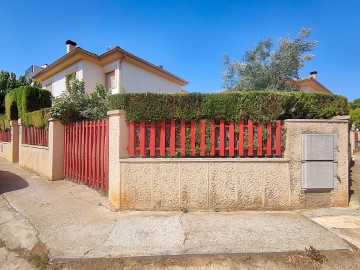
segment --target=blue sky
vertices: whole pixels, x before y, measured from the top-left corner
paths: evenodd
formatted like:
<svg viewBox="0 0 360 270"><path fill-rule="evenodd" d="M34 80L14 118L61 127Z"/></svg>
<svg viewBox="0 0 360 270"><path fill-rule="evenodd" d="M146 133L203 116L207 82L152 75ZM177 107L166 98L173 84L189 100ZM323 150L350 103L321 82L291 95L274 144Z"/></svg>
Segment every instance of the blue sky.
<svg viewBox="0 0 360 270"><path fill-rule="evenodd" d="M278 1L214 1L210 0L176 1L166 0L140 1L130 0L106 1L60 0L32 1L0 0L0 20L1 30L0 53L0 70L4 69L20 75L32 64L48 64L65 54L65 40L70 39L76 41L80 47L98 54L104 53L106 46L118 46L150 62L163 65L165 69L191 82L185 89L192 92L213 92L221 89L222 68L222 58L225 52L232 58L240 59L245 51L250 49L262 38L271 38L276 41L287 34L293 39L302 27L314 28L311 38L319 42L313 53L316 57L306 64L300 72L300 76L307 76L311 70L318 70L318 80L335 93L343 95L352 100L360 96L359 86L360 70L360 0Z"/></svg>

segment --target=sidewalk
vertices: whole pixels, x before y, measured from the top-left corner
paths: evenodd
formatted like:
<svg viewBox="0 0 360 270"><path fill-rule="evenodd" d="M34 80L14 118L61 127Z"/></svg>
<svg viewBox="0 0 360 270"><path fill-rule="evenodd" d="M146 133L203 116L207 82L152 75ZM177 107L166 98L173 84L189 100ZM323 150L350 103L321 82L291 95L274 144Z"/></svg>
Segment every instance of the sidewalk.
<svg viewBox="0 0 360 270"><path fill-rule="evenodd" d="M6 161L0 159L0 237L9 249L23 248L30 249L39 240L45 244L49 252L50 260L64 260L69 259L167 255L196 254L253 253L303 251L307 247L312 246L319 250L350 250L349 244L336 234L336 228L317 218L324 216L354 216L359 220L360 212L349 208L341 208L299 211L273 211L207 212L191 212L187 213L177 212L112 212L107 205L107 198L87 187L65 180L50 182L32 173ZM360 226L356 221L353 225L352 230L359 230ZM356 239L354 244L360 244Z"/></svg>

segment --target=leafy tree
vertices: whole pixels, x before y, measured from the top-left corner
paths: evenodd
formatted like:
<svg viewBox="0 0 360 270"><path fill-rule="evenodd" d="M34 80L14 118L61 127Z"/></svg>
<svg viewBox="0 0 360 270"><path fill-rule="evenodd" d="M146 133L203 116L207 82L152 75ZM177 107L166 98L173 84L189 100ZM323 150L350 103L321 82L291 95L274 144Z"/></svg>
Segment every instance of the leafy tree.
<svg viewBox="0 0 360 270"><path fill-rule="evenodd" d="M352 122L354 123L356 128L360 129L360 98L358 98L353 101L354 102L349 102L349 113L351 117Z"/></svg>
<svg viewBox="0 0 360 270"><path fill-rule="evenodd" d="M51 116L60 120L64 123L86 120L92 120L103 119L107 117L107 112L109 109L109 99L111 92L102 85L97 83L95 92L89 94L85 92L85 81L74 78L67 83L67 89L58 97L53 99L53 105L50 112Z"/></svg>
<svg viewBox="0 0 360 270"><path fill-rule="evenodd" d="M12 89L19 88L17 87L30 85L41 88L42 87L40 83L36 81L31 80L33 79L26 80L25 76L20 76L17 80L16 75L16 74L12 72L10 73L7 71L1 70L0 75L0 114L3 114L5 111L5 107L4 100L7 93Z"/></svg>
<svg viewBox="0 0 360 270"><path fill-rule="evenodd" d="M228 55L224 55L223 63L225 68L223 79L223 87L227 89L246 90L260 90L289 91L298 90L298 87L290 80L299 78L299 71L303 66L305 61L311 60L314 56L310 53L316 45L318 41L307 41L307 38L310 36L312 29L306 28L302 28L296 38L292 41L288 36L280 39L276 50L272 51L274 42L270 39L263 39L251 50L245 52L241 62L235 59L231 60Z"/></svg>

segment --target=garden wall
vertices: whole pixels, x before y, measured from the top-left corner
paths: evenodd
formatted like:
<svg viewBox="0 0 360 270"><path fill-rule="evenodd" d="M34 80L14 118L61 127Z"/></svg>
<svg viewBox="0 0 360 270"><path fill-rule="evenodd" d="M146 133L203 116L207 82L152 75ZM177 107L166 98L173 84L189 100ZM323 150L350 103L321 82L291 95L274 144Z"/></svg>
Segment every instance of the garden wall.
<svg viewBox="0 0 360 270"><path fill-rule="evenodd" d="M56 180L63 179L64 177L63 161L64 157L64 130L63 126L59 121L55 121L50 118L49 125L48 146L39 146L35 145L23 144L24 140L22 133L22 125L20 128L20 136L21 140L19 148L19 165L29 169L45 177L50 180ZM21 120L18 122L21 123Z"/></svg>
<svg viewBox="0 0 360 270"><path fill-rule="evenodd" d="M110 135L109 144L110 148L109 195L111 206L114 210L176 210L182 207L199 210L210 210L265 209L294 209L308 207L331 206L346 206L348 202L348 167L349 142L348 137L348 120L335 119L329 120L285 120L286 136L287 135L284 158L129 158L127 149L129 132L126 120L126 114L122 111L109 111L110 121ZM336 134L338 139L337 149L338 153L337 180L333 189L309 190L305 191L302 187L301 180L301 136L308 133L325 134Z"/></svg>
<svg viewBox="0 0 360 270"><path fill-rule="evenodd" d="M11 138L11 142L4 142L0 141L0 157L14 163L19 161L19 131L18 122L16 121L10 121Z"/></svg>

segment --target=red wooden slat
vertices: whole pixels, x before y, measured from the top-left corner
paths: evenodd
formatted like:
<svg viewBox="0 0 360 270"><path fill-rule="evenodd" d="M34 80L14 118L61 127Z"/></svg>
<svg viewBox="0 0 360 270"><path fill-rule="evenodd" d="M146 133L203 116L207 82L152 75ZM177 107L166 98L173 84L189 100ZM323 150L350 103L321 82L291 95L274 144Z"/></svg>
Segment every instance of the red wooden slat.
<svg viewBox="0 0 360 270"><path fill-rule="evenodd" d="M191 147L191 151L190 155L193 156L195 156L196 150L196 136L195 121L193 120L191 120L190 125L190 133Z"/></svg>
<svg viewBox="0 0 360 270"><path fill-rule="evenodd" d="M220 120L219 131L219 154L222 158L225 154L225 125L224 120Z"/></svg>
<svg viewBox="0 0 360 270"><path fill-rule="evenodd" d="M166 139L166 124L165 120L163 120L161 121L160 134L160 156L162 156L162 157L166 155L165 141Z"/></svg>
<svg viewBox="0 0 360 270"><path fill-rule="evenodd" d="M154 122L151 122L150 127L150 156L155 157L156 155L156 126Z"/></svg>
<svg viewBox="0 0 360 270"><path fill-rule="evenodd" d="M234 151L235 139L234 126L234 122L232 119L229 124L229 156L232 157L234 156Z"/></svg>
<svg viewBox="0 0 360 270"><path fill-rule="evenodd" d="M201 134L200 151L200 156L205 156L206 152L205 149L206 151L205 147L206 148L205 144L206 128L206 124L205 119L201 119L200 122L201 130Z"/></svg>
<svg viewBox="0 0 360 270"><path fill-rule="evenodd" d="M175 120L171 120L170 133L170 154L173 156L175 156L176 150L176 135L175 133L176 129Z"/></svg>
<svg viewBox="0 0 360 270"><path fill-rule="evenodd" d="M211 120L211 149L210 156L215 156L215 121L213 120Z"/></svg>
<svg viewBox="0 0 360 270"><path fill-rule="evenodd" d="M267 138L266 153L267 157L271 157L272 155L272 125L271 123L267 123L267 134L268 132Z"/></svg>
<svg viewBox="0 0 360 270"><path fill-rule="evenodd" d="M146 137L145 132L146 134L145 130L146 126L145 125L145 121L141 121L140 124L140 157L145 157L145 147Z"/></svg>
<svg viewBox="0 0 360 270"><path fill-rule="evenodd" d="M262 140L262 123L260 122L258 123L257 124L257 139L258 137L257 144L258 144L257 151L257 156L260 157L262 156L263 149Z"/></svg>
<svg viewBox="0 0 360 270"><path fill-rule="evenodd" d="M135 155L135 124L132 120L129 124L129 149L128 147L129 156L132 157Z"/></svg>
<svg viewBox="0 0 360 270"><path fill-rule="evenodd" d="M106 120L106 155L106 162L105 173L106 171L105 178L105 188L108 188L109 174L109 120Z"/></svg>
<svg viewBox="0 0 360 270"><path fill-rule="evenodd" d="M238 150L239 156L243 157L244 155L244 122L242 119L239 124L239 133Z"/></svg>
<svg viewBox="0 0 360 270"><path fill-rule="evenodd" d="M104 188L104 172L105 162L104 158L105 153L104 149L105 137L105 123L103 119L101 122L101 150L100 163L101 169L100 176L101 176L100 180L101 184L101 188Z"/></svg>
<svg viewBox="0 0 360 270"><path fill-rule="evenodd" d="M67 132L67 125L65 125L64 128L64 173L66 177L67 175L67 166L68 162L67 151L68 153L67 148L68 141Z"/></svg>
<svg viewBox="0 0 360 270"><path fill-rule="evenodd" d="M248 156L253 156L254 152L253 154L253 122L252 120L248 120L248 126L247 124L248 130Z"/></svg>
<svg viewBox="0 0 360 270"><path fill-rule="evenodd" d="M72 139L71 150L71 156L70 173L70 174L71 179L74 175L74 153L75 143L75 139L74 132L75 134L75 130L74 126L75 127L74 123L71 124L72 129L71 134Z"/></svg>
<svg viewBox="0 0 360 270"><path fill-rule="evenodd" d="M81 126L81 131L82 129L81 136L82 134L81 147L81 179L84 184L85 182L85 121L82 121Z"/></svg>
<svg viewBox="0 0 360 270"><path fill-rule="evenodd" d="M85 138L84 142L85 148L84 154L85 168L84 177L85 181L84 181L87 185L89 181L88 167L89 159L89 157L88 159L89 151L88 152L89 144L89 132L88 121L84 121L85 129Z"/></svg>
<svg viewBox="0 0 360 270"><path fill-rule="evenodd" d="M99 187L100 185L100 172L101 164L100 159L101 151L100 153L101 137L101 127L100 125L101 123L99 119L97 122L96 134L97 132L97 151L96 158L97 178L96 187Z"/></svg>
<svg viewBox="0 0 360 270"><path fill-rule="evenodd" d="M182 121L181 124L180 138L181 142L181 156L185 156L186 154L186 125L185 121Z"/></svg>
<svg viewBox="0 0 360 270"><path fill-rule="evenodd" d="M276 156L280 157L281 155L281 122L279 119L276 123L276 150L275 150L276 152Z"/></svg>
<svg viewBox="0 0 360 270"><path fill-rule="evenodd" d="M81 158L80 154L81 155L80 151L81 147L81 143L80 128L81 124L79 121L77 124L77 172L76 170L77 176L78 181L80 178L80 162Z"/></svg>

